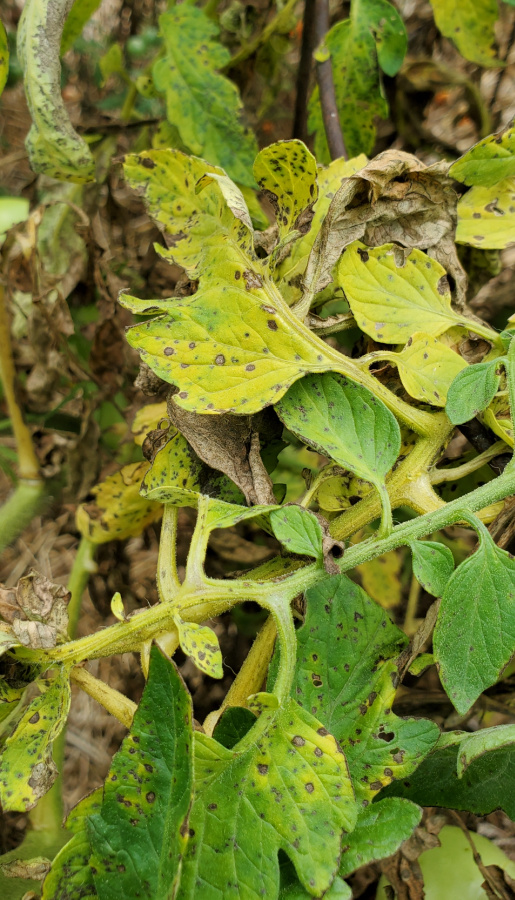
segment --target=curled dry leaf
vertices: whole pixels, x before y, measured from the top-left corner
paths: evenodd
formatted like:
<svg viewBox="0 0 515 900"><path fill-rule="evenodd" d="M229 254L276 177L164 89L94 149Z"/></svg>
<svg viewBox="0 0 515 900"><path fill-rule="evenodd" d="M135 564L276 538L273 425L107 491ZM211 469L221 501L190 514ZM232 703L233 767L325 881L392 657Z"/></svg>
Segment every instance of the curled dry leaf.
<svg viewBox="0 0 515 900"><path fill-rule="evenodd" d="M447 269L456 282L456 303L461 307L465 301L466 277L457 256L454 239L457 217L457 197L448 174L448 164L443 162L427 167L413 155L395 150L389 150L380 154L357 173L346 179L334 197L313 246L306 271L305 284L307 292L317 293L330 283L332 270L344 247L358 239L373 247L393 242L403 247L424 249Z"/></svg>
<svg viewBox="0 0 515 900"><path fill-rule="evenodd" d="M37 649L48 649L54 647L59 636L66 639L68 624L67 606L71 596L69 591L62 585L54 583L33 569L29 573L20 579L15 589L0 588L0 616L12 625L12 629L21 644Z"/></svg>

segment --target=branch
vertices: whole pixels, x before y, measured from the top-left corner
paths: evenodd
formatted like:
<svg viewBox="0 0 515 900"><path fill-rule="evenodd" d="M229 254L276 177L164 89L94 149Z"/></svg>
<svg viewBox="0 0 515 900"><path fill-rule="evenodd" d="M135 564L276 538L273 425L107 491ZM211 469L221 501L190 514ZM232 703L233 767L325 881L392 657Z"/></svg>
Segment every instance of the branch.
<svg viewBox="0 0 515 900"><path fill-rule="evenodd" d="M296 84L296 98L293 131L293 138L298 139L306 143L308 138L307 117L307 112L313 52L316 46L315 19L315 6L316 0L305 0L303 20L301 51Z"/></svg>
<svg viewBox="0 0 515 900"><path fill-rule="evenodd" d="M347 153L338 114L334 85L331 58L315 64L324 126L331 159L341 158L348 159ZM315 37L316 45L320 46L324 40L329 27L329 0L315 0Z"/></svg>

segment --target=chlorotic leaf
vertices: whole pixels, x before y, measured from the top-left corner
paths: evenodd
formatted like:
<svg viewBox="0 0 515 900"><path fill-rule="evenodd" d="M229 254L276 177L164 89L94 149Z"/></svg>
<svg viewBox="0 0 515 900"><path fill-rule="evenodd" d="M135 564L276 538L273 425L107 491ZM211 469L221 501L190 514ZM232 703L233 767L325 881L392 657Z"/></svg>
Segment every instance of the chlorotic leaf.
<svg viewBox="0 0 515 900"><path fill-rule="evenodd" d="M91 845L90 865L94 870L93 879L100 897L108 896L114 900L138 896L166 900L175 894L180 876L181 862L188 840L187 822L191 803L193 773L192 766L193 744L191 699L174 664L154 645L151 650L149 676L129 734L114 758L104 787L101 809L88 818L87 829Z"/></svg>
<svg viewBox="0 0 515 900"><path fill-rule="evenodd" d="M185 900L202 895L235 896L243 884L247 900L279 896L279 848L289 856L304 887L319 896L327 890L337 870L342 829L352 830L356 816L356 808L343 754L334 739L311 714L299 708L293 699L281 709L262 712L257 724L259 739L251 740L251 731L241 750L224 748L213 739L200 733L195 734L196 753L195 758L196 788L190 823L192 833L185 858L178 899Z"/></svg>
<svg viewBox="0 0 515 900"><path fill-rule="evenodd" d="M512 121L508 126L500 131L485 138L471 148L450 167L449 174L455 179L469 186L477 185L488 188L507 178L515 177L515 125Z"/></svg>
<svg viewBox="0 0 515 900"><path fill-rule="evenodd" d="M404 343L416 332L422 331L433 336L440 334L463 321L451 310L451 295L445 271L441 265L418 249L412 250L403 264L397 262L396 253L393 243L370 249L360 242L355 242L346 248L336 268L337 280L343 289L359 327L376 341L387 343Z"/></svg>
<svg viewBox="0 0 515 900"><path fill-rule="evenodd" d="M274 207L279 231L279 239L283 238L294 230L302 234L308 231L313 217L313 206L318 197L317 170L315 158L300 140L279 141L261 150L255 160L253 170L256 181Z"/></svg>
<svg viewBox="0 0 515 900"><path fill-rule="evenodd" d="M486 530L481 530L478 549L455 570L443 595L433 639L435 659L439 667L441 681L450 699L460 714L465 714L483 690L494 684L515 651L515 563L507 552L497 547Z"/></svg>
<svg viewBox="0 0 515 900"><path fill-rule="evenodd" d="M375 116L385 118L389 111L381 80L380 67L389 75L394 76L401 66L407 48L407 35L402 19L394 6L385 0L355 0L350 18L333 26L325 37L324 49L331 57L336 99L346 146L351 156L372 151L376 136ZM324 162L330 160L322 120L318 88L315 88L309 104L309 128L316 131L315 152L318 159Z"/></svg>
<svg viewBox="0 0 515 900"><path fill-rule="evenodd" d="M290 552L301 554L320 559L323 555L323 535L320 523L315 515L302 507L295 505L283 507L271 513L270 518L272 529L276 537L286 548Z"/></svg>
<svg viewBox="0 0 515 900"><path fill-rule="evenodd" d="M373 600L385 609L392 609L401 603L403 594L402 575L402 558L398 551L393 551L368 561L356 567L362 587Z"/></svg>
<svg viewBox="0 0 515 900"><path fill-rule="evenodd" d="M87 144L73 128L61 96L61 69L59 60L61 36L66 15L71 5L71 0L28 0L24 7L18 30L18 55L24 71L24 82L27 101L33 124L25 141L31 165L35 172L45 174L60 180L82 183L94 181L95 177L94 162Z"/></svg>
<svg viewBox="0 0 515 900"><path fill-rule="evenodd" d="M166 400L158 403L147 404L139 409L134 418L131 428L134 442L139 446L142 446L148 433L158 428L159 422L167 417L167 405Z"/></svg>
<svg viewBox="0 0 515 900"><path fill-rule="evenodd" d="M200 178L196 186L196 192L199 193L210 183L215 182L219 187L227 205L235 217L243 223L251 234L253 230L252 222L246 201L240 188L225 174L209 173Z"/></svg>
<svg viewBox="0 0 515 900"><path fill-rule="evenodd" d="M364 591L345 576L339 575L325 580L307 591L307 612L304 625L297 631L298 648L297 665L293 695L303 708L310 709L335 736L344 749L358 800L369 801L387 784L414 771L437 741L439 730L433 722L422 719L400 719L391 710L398 682L397 657L407 643L407 638L391 621L385 612L368 598Z"/></svg>
<svg viewBox="0 0 515 900"><path fill-rule="evenodd" d="M253 161L258 150L254 134L241 123L241 101L236 86L219 72L230 60L230 52L217 40L219 28L200 8L187 5L179 5L160 16L159 22L167 54L154 63L153 76L156 89L166 95L167 116L170 123L177 128L182 142L193 154L204 157L214 164L221 165L235 181L243 185L255 186L251 175Z"/></svg>
<svg viewBox="0 0 515 900"><path fill-rule="evenodd" d="M81 34L85 25L100 5L101 0L74 0L73 4L67 17L64 26L61 39L61 47L60 52L62 56L70 49L75 41Z"/></svg>
<svg viewBox="0 0 515 900"><path fill-rule="evenodd" d="M401 380L406 391L417 400L441 407L445 406L448 390L453 380L467 365L464 359L435 337L421 332L416 332L409 340L401 353L388 355L388 359L395 362L398 367Z"/></svg>
<svg viewBox="0 0 515 900"><path fill-rule="evenodd" d="M4 26L0 19L0 94L1 96L7 80L9 68L9 50L7 36Z"/></svg>
<svg viewBox="0 0 515 900"><path fill-rule="evenodd" d="M401 442L399 426L393 414L366 388L332 372L321 375L311 375L295 383L285 396L276 406L276 411L286 426L304 442L360 477L369 481L380 491L383 503L388 503L384 481L386 475L398 457Z"/></svg>
<svg viewBox="0 0 515 900"><path fill-rule="evenodd" d="M500 382L499 364L497 359L484 363L480 363L468 366L457 375L449 388L446 405L446 413L452 423L458 425L471 420L481 411L486 409L491 403L497 392Z"/></svg>
<svg viewBox="0 0 515 900"><path fill-rule="evenodd" d="M194 623L186 622L176 619L176 624L178 628L180 645L183 652L192 659L198 669L210 677L219 679L223 677L222 656L217 637L211 628Z"/></svg>
<svg viewBox="0 0 515 900"><path fill-rule="evenodd" d="M491 187L474 186L457 202L458 221L456 233L456 241L484 250L491 249L504 249L515 243L515 177L509 177Z"/></svg>
<svg viewBox="0 0 515 900"><path fill-rule="evenodd" d="M498 67L503 64L497 59L494 27L498 17L498 6L496 0L430 0L433 10L436 25L443 35L453 41L462 55L468 60L482 66Z"/></svg>
<svg viewBox="0 0 515 900"><path fill-rule="evenodd" d="M32 700L10 736L6 739L0 758L0 800L5 811L22 811L32 809L40 798L48 792L59 773L52 757L52 744L61 732L66 722L70 704L69 670L61 666L55 677L41 695Z"/></svg>
<svg viewBox="0 0 515 900"><path fill-rule="evenodd" d="M420 821L422 814L420 807L409 801L392 797L369 805L360 812L354 831L344 838L340 868L340 875L345 878L358 868L369 863L382 859L395 853L401 844L409 838Z"/></svg>
<svg viewBox="0 0 515 900"><path fill-rule="evenodd" d="M443 593L448 582L454 570L454 558L449 548L438 542L416 540L410 543L413 561L413 573L422 587L435 597L440 597Z"/></svg>
<svg viewBox="0 0 515 900"><path fill-rule="evenodd" d="M442 734L435 748L416 771L406 779L392 784L383 792L388 796L406 797L423 806L435 806L469 811L482 816L500 808L511 818L515 819L515 782L514 735L513 726L503 725L473 733L455 732Z"/></svg>
<svg viewBox="0 0 515 900"><path fill-rule="evenodd" d="M149 467L147 462L129 464L91 490L95 498L93 502L79 506L76 517L77 525L80 532L91 541L99 544L114 540L123 540L130 536L140 534L147 525L161 517L162 513L161 505L143 498L140 494L141 482Z"/></svg>
<svg viewBox="0 0 515 900"><path fill-rule="evenodd" d="M145 475L141 487L142 496L149 500L181 506L186 505L196 506L198 501L198 494L202 492L201 477L203 469L202 463L180 433L176 432L156 454L152 463Z"/></svg>
<svg viewBox="0 0 515 900"><path fill-rule="evenodd" d="M500 393L496 395L488 408L478 415L479 420L510 447L514 448L514 433L508 397L505 393Z"/></svg>

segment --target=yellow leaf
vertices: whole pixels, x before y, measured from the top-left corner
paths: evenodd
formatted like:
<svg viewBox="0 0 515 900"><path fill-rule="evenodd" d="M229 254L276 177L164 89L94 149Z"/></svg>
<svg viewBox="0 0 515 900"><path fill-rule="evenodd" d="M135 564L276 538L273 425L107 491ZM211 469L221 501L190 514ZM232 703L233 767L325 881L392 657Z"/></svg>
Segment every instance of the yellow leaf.
<svg viewBox="0 0 515 900"><path fill-rule="evenodd" d="M210 677L219 679L223 677L222 656L217 637L211 628L193 623L181 621L177 616L175 620L179 633L179 639L181 648L186 655L190 657L198 668Z"/></svg>
<svg viewBox="0 0 515 900"><path fill-rule="evenodd" d="M402 595L401 575L402 563L398 551L393 551L357 567L364 590L378 603L385 609L393 608L400 603Z"/></svg>
<svg viewBox="0 0 515 900"><path fill-rule="evenodd" d="M458 202L458 222L455 241L481 249L503 249L515 244L515 178L511 177L503 180L491 187L473 186Z"/></svg>
<svg viewBox="0 0 515 900"><path fill-rule="evenodd" d="M392 353L384 356L397 365L402 383L407 392L416 399L441 407L445 407L448 390L456 375L468 365L460 356L433 336L417 331L408 342L403 350L397 354Z"/></svg>
<svg viewBox="0 0 515 900"><path fill-rule="evenodd" d="M162 505L145 499L139 493L142 480L150 465L146 462L128 464L92 489L95 498L93 502L79 505L76 516L77 528L82 534L94 543L104 543L115 539L122 540L141 533L147 525L161 517L162 513Z"/></svg>
<svg viewBox="0 0 515 900"><path fill-rule="evenodd" d="M159 403L148 404L141 408L135 415L131 428L134 442L139 446L143 445L146 435L151 431L157 429L159 423L162 419L167 418L167 402L163 401Z"/></svg>

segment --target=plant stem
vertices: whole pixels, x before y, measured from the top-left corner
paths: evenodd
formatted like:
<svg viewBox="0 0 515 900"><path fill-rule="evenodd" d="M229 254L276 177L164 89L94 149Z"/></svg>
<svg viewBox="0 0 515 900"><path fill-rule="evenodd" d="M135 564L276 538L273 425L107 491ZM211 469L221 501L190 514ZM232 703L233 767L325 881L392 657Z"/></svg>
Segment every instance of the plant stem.
<svg viewBox="0 0 515 900"><path fill-rule="evenodd" d="M116 717L129 730L138 705L118 691L96 678L92 674L82 667L76 667L71 670L70 677L81 689L104 707L110 713Z"/></svg>
<svg viewBox="0 0 515 900"><path fill-rule="evenodd" d="M176 549L178 518L178 508L169 504L165 504L164 508L160 538L157 574L157 587L160 599L164 602L172 600L180 591L181 585L178 575L176 557Z"/></svg>
<svg viewBox="0 0 515 900"><path fill-rule="evenodd" d="M307 114L311 71L314 51L316 46L315 23L315 0L305 0L302 29L301 54L297 74L295 111L293 129L293 138L306 142L308 138Z"/></svg>
<svg viewBox="0 0 515 900"><path fill-rule="evenodd" d="M14 541L27 527L43 505L45 498L45 482L20 480L14 491L0 509L0 553Z"/></svg>
<svg viewBox="0 0 515 900"><path fill-rule="evenodd" d="M331 57L316 62L316 69L322 115L329 151L332 160L343 157L346 161L348 157L340 122L334 86ZM318 47L322 44L329 29L329 0L315 0L315 40Z"/></svg>
<svg viewBox="0 0 515 900"><path fill-rule="evenodd" d="M77 551L67 586L71 594L71 598L68 607L68 617L69 621L68 630L71 639L75 638L79 619L83 594L87 584L90 575L96 571L96 565L94 559L97 545L82 535Z"/></svg>
<svg viewBox="0 0 515 900"><path fill-rule="evenodd" d="M503 452L506 448L506 444L500 439L487 450L465 463L454 468L435 470L429 475L430 481L432 485L443 483L449 481L454 481L463 478L477 470L487 463L493 458Z"/></svg>
<svg viewBox="0 0 515 900"><path fill-rule="evenodd" d="M412 575L404 622L404 632L410 637L416 632L416 614L420 593L420 585L415 576Z"/></svg>

